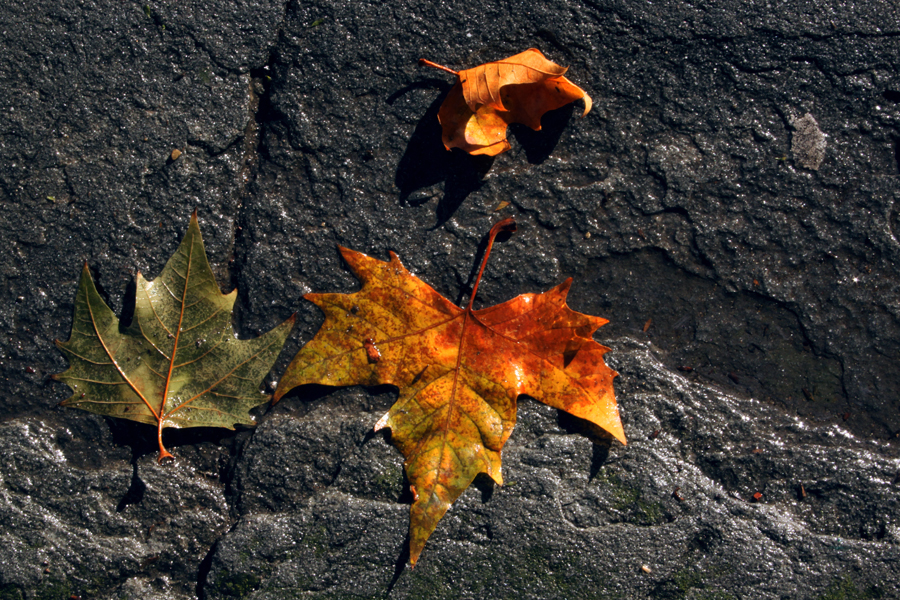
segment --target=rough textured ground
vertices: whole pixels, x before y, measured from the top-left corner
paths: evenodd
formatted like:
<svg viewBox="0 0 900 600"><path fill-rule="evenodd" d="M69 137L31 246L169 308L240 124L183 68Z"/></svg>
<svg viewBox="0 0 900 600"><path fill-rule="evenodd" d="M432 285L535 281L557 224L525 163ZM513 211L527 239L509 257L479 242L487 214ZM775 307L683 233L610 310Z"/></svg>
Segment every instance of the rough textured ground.
<svg viewBox="0 0 900 600"><path fill-rule="evenodd" d="M493 598L892 598L900 581L899 454L900 410L900 10L890 3L616 2L334 2L37 0L0 5L0 230L6 251L0 258L0 540L0 598ZM499 217L516 215L520 232L496 247L477 301L483 307L575 277L571 306L612 320L597 336L609 347L629 447L594 440L580 424L526 398L504 456L506 487L479 482L446 515L414 571L403 567L408 504L400 454L370 428L396 397L393 389L303 389L260 416L257 430L166 432L178 463L156 466L152 429L55 407L70 391L48 378L67 366L52 342L69 336L77 277L86 259L104 296L127 319L134 272L156 277L197 209L211 262L224 288L239 287L235 326L242 337L256 335L298 312L298 323L269 383L322 322L318 311L300 298L306 291L352 291L356 285L334 248L338 243L383 259L393 249L410 269L453 300L464 297L484 234ZM435 114L453 80L415 65L420 56L460 69L527 49L538 46L594 97L594 109L583 121L574 105L546 115L541 133L513 125L511 151L490 161L444 151Z"/></svg>

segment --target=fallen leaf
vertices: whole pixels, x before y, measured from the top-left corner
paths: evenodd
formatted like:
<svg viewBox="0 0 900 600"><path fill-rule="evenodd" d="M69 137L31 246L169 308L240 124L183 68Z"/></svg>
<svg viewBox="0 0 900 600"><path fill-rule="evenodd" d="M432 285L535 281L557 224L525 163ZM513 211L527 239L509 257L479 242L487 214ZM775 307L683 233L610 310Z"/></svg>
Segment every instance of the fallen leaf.
<svg viewBox="0 0 900 600"><path fill-rule="evenodd" d="M156 280L148 281L138 272L133 323L124 328L100 296L85 263L76 297L72 332L69 341L56 343L70 361L69 369L53 377L71 386L75 393L60 405L86 410L96 414L133 420L157 426L160 460L173 457L162 444L163 428L212 427L234 428L234 424L255 425L248 411L269 399L258 388L275 361L295 320L293 316L270 332L251 340L237 340L230 323L237 289L224 296L219 289L206 256L195 212L183 241Z"/></svg>
<svg viewBox="0 0 900 600"><path fill-rule="evenodd" d="M515 424L517 397L524 394L594 423L625 444L612 384L616 373L604 364L603 355L609 350L592 340L593 332L608 321L571 310L565 303L571 279L542 294L525 294L493 307L476 310L472 306L495 236L501 231L515 231L514 219L504 219L492 228L481 268L467 308L459 308L405 269L393 252L388 263L345 248L339 250L362 283L360 291L350 294L309 294L304 297L323 309L325 321L318 333L293 359L274 394L274 402L296 386L313 383L336 386L393 384L399 388L398 402L377 422L375 429L390 428L392 441L406 457L405 467L414 497L410 526L410 561L414 566L426 541L443 515L480 472L502 485L500 453Z"/></svg>
<svg viewBox="0 0 900 600"><path fill-rule="evenodd" d="M511 148L506 136L507 126L512 123L521 123L535 130L541 130L542 115L583 97L585 105L583 117L590 111L592 104L590 97L580 88L563 76L567 69L547 60L539 50L533 48L514 56L457 72L422 58L420 64L437 68L453 74L459 78L440 107L438 117L442 127L442 139L447 150L457 147L471 154L497 155Z"/></svg>

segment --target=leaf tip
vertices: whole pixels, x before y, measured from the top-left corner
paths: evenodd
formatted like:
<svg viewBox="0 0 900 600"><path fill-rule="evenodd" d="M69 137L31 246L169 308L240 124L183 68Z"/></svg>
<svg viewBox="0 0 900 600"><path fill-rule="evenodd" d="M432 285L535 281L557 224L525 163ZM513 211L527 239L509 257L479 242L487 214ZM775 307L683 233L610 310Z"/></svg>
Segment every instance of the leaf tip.
<svg viewBox="0 0 900 600"><path fill-rule="evenodd" d="M270 404L274 406L287 392L287 390L284 390L280 384L279 384L272 396Z"/></svg>
<svg viewBox="0 0 900 600"><path fill-rule="evenodd" d="M378 431L382 429L387 426L388 421L390 417L390 411L383 415L375 425L372 431Z"/></svg>
<svg viewBox="0 0 900 600"><path fill-rule="evenodd" d="M602 427L624 446L627 446L627 441L617 407L614 410L614 418ZM619 374L615 373L614 376Z"/></svg>
<svg viewBox="0 0 900 600"><path fill-rule="evenodd" d="M200 230L198 218L198 212L196 208L192 213L191 216L187 232L185 234L183 244L190 236L191 238L192 234L199 238L202 247L202 236Z"/></svg>
<svg viewBox="0 0 900 600"><path fill-rule="evenodd" d="M360 253L346 247L338 245L338 250L342 257L346 262L352 266L354 263L354 257Z"/></svg>
<svg viewBox="0 0 900 600"><path fill-rule="evenodd" d="M586 117L586 116L590 111L592 107L592 100L590 96L586 93L584 93L583 99L585 106L582 116L582 118Z"/></svg>

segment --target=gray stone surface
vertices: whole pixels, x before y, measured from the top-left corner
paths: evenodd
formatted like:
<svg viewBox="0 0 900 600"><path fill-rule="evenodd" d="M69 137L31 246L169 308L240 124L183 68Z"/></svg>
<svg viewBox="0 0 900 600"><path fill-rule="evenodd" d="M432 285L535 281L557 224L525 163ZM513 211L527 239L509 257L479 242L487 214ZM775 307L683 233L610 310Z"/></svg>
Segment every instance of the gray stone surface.
<svg viewBox="0 0 900 600"><path fill-rule="evenodd" d="M817 171L825 157L825 151L827 147L827 142L825 136L819 128L814 118L809 112L802 117L791 117L790 123L794 130L792 137L791 149L794 160L803 167Z"/></svg>
<svg viewBox="0 0 900 600"><path fill-rule="evenodd" d="M890 3L656 2L302 2L40 0L0 5L0 230L7 252L0 256L0 477L0 598L381 597L507 598L894 597L900 580L897 439L900 426L900 87L900 9ZM597 336L610 347L629 447L608 446L579 424L526 399L505 453L505 487L478 482L445 517L413 572L402 567L409 504L399 454L371 427L395 397L391 389L305 389L260 416L257 430L166 432L176 465L155 466L153 430L55 407L70 392L47 378L66 367L52 340L68 338L78 272L86 259L111 306L129 318L128 288L137 269L154 278L176 246L195 207L215 272L224 288L239 287L236 330L251 337L298 312L298 325L269 382L322 322L319 312L300 297L310 291L352 291L356 285L334 249L338 243L384 259L394 249L408 267L454 301L465 298L483 236L498 217L516 215L520 233L496 247L476 303L485 306L574 277L571 306L612 320ZM416 67L420 56L459 69L522 51L537 46L593 96L595 109L582 121L573 106L545 115L543 132L511 126L512 150L490 161L443 151L435 113L452 82L445 74ZM827 145L815 168L796 148L798 118L809 113Z"/></svg>
<svg viewBox="0 0 900 600"><path fill-rule="evenodd" d="M813 597L844 585L870 597L893 597L900 554L900 505L893 482L900 460L885 457L883 443L861 441L837 425L814 427L756 399L732 397L674 373L658 360L650 343L619 337L614 365L620 371L623 414L631 445L596 444L553 410L530 400L522 403L517 426L504 453L505 486L493 490L488 482L467 491L442 521L414 570L394 571L405 540L406 505L396 503L402 465L382 436L365 439L364 431L378 415L361 411L346 416L322 404L289 426L276 417L263 424L244 454L247 461L274 456L270 471L284 473L282 484L292 497L268 502L264 510L253 509L216 548L207 582L209 598L229 598L239 588L251 598L381 598L388 588L396 598L583 598L632 597L774 598ZM307 431L317 431L318 452L310 452ZM330 443L338 433L351 444ZM257 495L258 483L243 493ZM336 478L331 464L342 465Z"/></svg>
<svg viewBox="0 0 900 600"><path fill-rule="evenodd" d="M106 427L96 426L98 435L89 442L107 453L102 465L85 465L72 451L72 432L27 418L0 424L0 447L4 456L0 504L3 557L0 566L3 593L12 598L24 591L27 597L66 598L73 594L93 597L106 596L117 582L127 589L135 585L164 597L189 597L195 590L194 582L169 575L194 572L215 541L228 529L229 519L223 484L212 474L201 471L187 460L161 470L150 453L132 464L129 452L115 447Z"/></svg>

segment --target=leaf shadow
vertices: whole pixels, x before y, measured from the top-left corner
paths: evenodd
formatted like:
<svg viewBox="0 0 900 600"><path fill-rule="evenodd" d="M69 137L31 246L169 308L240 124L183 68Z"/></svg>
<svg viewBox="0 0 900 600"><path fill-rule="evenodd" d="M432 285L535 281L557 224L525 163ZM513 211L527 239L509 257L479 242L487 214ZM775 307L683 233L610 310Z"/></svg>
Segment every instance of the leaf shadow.
<svg viewBox="0 0 900 600"><path fill-rule="evenodd" d="M292 389L282 396L278 403L268 406L267 413L282 413L286 412L294 414L298 416L305 416L319 404L334 394L337 387L319 384L304 384Z"/></svg>
<svg viewBox="0 0 900 600"><path fill-rule="evenodd" d="M132 465L133 471L130 485L128 489L120 500L116 508L116 512L122 513L129 505L135 504L139 504L142 500L146 491L146 485L140 477L138 471L138 466L136 461L132 461Z"/></svg>
<svg viewBox="0 0 900 600"><path fill-rule="evenodd" d="M129 420L104 417L110 429L114 443L119 446L130 448L132 453L132 463L136 464L139 458L158 451L155 429L150 425Z"/></svg>
<svg viewBox="0 0 900 600"><path fill-rule="evenodd" d="M488 503L491 499L495 490L495 482L490 476L485 473L478 473L472 483L472 486L479 490L481 494L481 500L482 504Z"/></svg>
<svg viewBox="0 0 900 600"><path fill-rule="evenodd" d="M386 589L384 597L385 599L389 598L395 586L406 569L410 559L410 537L409 532L407 532L401 551L395 563L393 576Z"/></svg>
<svg viewBox="0 0 900 600"><path fill-rule="evenodd" d="M577 434L587 438L592 442L592 456L588 480L593 480L608 459L612 443L615 438L596 424L560 410L557 413L557 422L560 428L571 434Z"/></svg>
<svg viewBox="0 0 900 600"><path fill-rule="evenodd" d="M132 278L127 284L122 301L122 309L119 322L119 329L121 333L123 331L132 324L136 308L136 295L137 291L136 284L136 279Z"/></svg>
<svg viewBox="0 0 900 600"><path fill-rule="evenodd" d="M128 420L105 417L110 429L114 444L130 448L132 453L132 463L136 465L139 459L148 454L155 454L159 452L156 427L147 424ZM166 448L178 457L177 448L195 446L205 442L221 446L225 441L253 428L238 427L234 430L212 427L200 427L183 429L167 428L163 430L163 440Z"/></svg>
<svg viewBox="0 0 900 600"><path fill-rule="evenodd" d="M571 103L558 109L545 113L541 119L541 130L536 131L527 126L515 123L511 124L506 136L514 138L525 152L527 161L532 164L540 164L547 160L555 149L575 110L575 105Z"/></svg>
<svg viewBox="0 0 900 600"><path fill-rule="evenodd" d="M479 273L484 254L487 248L487 245L490 238L490 233L486 233L482 238L477 248L470 273L465 283L460 288L456 301L456 306L463 306L463 301L470 294ZM502 230L495 238L495 243L503 243L509 240L515 233Z"/></svg>
<svg viewBox="0 0 900 600"><path fill-rule="evenodd" d="M468 195L482 187L485 175L490 171L495 157L473 156L458 150L448 151L441 142L441 126L437 118L439 109L452 85L440 80L430 79L416 83L395 92L388 100L389 104L412 89L427 87L440 89L441 93L418 122L397 167L394 181L400 192L400 201L415 206L425 204L440 194L436 210L436 222L433 228L440 227L453 216ZM443 193L433 188L443 182Z"/></svg>

